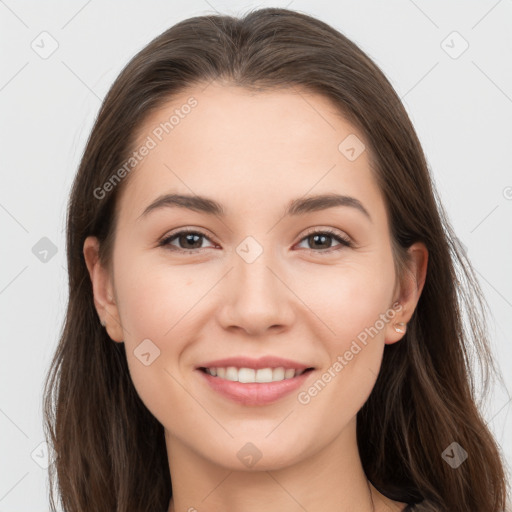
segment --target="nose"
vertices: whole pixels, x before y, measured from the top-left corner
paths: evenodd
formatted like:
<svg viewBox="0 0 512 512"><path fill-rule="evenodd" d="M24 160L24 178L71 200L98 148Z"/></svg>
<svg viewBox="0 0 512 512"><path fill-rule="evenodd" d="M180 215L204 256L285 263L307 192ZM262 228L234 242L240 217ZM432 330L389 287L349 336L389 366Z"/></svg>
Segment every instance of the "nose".
<svg viewBox="0 0 512 512"><path fill-rule="evenodd" d="M265 335L269 330L278 331L283 330L291 326L294 320L293 294L287 281L285 273L272 257L271 252L264 250L255 261L249 262L235 253L233 257L233 268L227 275L223 284L224 288L222 294L223 303L220 312L220 321L223 327L228 330L242 330L253 336Z"/></svg>

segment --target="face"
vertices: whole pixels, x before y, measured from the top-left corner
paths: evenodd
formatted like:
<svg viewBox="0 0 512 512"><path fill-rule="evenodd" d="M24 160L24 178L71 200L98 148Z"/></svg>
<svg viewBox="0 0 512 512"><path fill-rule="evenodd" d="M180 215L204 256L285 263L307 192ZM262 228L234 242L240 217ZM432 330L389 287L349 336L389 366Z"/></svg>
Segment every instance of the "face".
<svg viewBox="0 0 512 512"><path fill-rule="evenodd" d="M394 301L398 299L387 216L382 196L371 173L364 136L340 116L324 96L289 90L252 93L245 89L215 84L186 90L149 118L140 131L139 144L152 147L130 175L118 203L119 215L110 273L105 274L105 288L115 299L103 307L111 338L124 342L132 380L144 404L166 429L166 435L210 462L228 468L244 468L244 451L262 456L257 469L279 468L310 456L343 434L369 396L377 376L385 344L398 341L403 335L393 329L394 322L403 321ZM233 382L229 379L280 379L286 366L308 371L276 382ZM199 203L193 210L168 199L155 202L167 194L189 195ZM324 194L352 197L335 205L303 200ZM222 212L209 212L212 203L197 201L200 196L220 204ZM174 115L172 130L161 127ZM217 376L207 375L203 367L213 367ZM217 368L250 368L239 372Z"/></svg>

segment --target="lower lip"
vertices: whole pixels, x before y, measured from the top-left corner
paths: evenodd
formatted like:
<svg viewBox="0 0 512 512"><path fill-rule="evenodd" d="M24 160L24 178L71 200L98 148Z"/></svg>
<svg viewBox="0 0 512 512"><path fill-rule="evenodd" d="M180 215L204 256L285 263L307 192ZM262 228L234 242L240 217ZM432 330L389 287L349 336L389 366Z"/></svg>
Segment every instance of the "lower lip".
<svg viewBox="0 0 512 512"><path fill-rule="evenodd" d="M267 383L244 383L236 382L213 376L201 370L197 370L211 387L213 389L224 396L240 404L250 406L265 405L276 401L298 389L305 381L314 370L310 370L305 372L298 376L280 381Z"/></svg>

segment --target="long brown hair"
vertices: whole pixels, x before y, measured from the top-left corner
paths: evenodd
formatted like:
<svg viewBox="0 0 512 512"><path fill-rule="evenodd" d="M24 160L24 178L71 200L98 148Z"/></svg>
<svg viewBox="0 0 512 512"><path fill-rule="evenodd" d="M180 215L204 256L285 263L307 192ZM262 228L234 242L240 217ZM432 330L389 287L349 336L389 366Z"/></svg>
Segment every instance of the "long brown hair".
<svg viewBox="0 0 512 512"><path fill-rule="evenodd" d="M166 511L172 491L163 428L142 403L131 381L123 343L113 343L101 326L93 302L92 288L82 251L85 238L90 235L99 237L101 262L109 266L116 223L116 202L130 175L99 198L97 191L122 167L133 151L139 128L147 116L189 86L217 80L255 90L289 87L321 94L334 102L342 116L362 131L369 146L371 167L384 198L389 218L395 265L399 278L403 278L407 261L407 248L416 241L424 242L429 252L428 271L423 291L402 342L386 346L381 370L371 395L357 416L358 444L366 476L381 493L397 501L429 503L437 510L456 512L503 512L508 494L501 453L478 409L473 365L479 364L485 396L492 375L498 375L489 348L485 314L486 304L473 270L450 225L437 194L420 143L401 101L380 69L351 41L327 24L305 14L277 7L251 11L241 18L218 15L196 17L182 21L158 36L128 63L107 93L88 141L71 191L67 219L67 258L69 277L69 301L61 339L47 375L44 402L46 436L57 457L49 469L51 505L55 506L53 485L57 482L61 504L67 512L99 511ZM467 452L468 458L456 470L447 463L442 453L455 442Z"/></svg>

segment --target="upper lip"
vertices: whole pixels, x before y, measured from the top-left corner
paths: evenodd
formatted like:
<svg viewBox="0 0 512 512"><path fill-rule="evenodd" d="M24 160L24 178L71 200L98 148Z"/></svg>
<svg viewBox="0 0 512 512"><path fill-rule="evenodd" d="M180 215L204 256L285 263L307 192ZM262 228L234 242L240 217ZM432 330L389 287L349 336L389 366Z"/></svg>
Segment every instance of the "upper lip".
<svg viewBox="0 0 512 512"><path fill-rule="evenodd" d="M205 368L230 367L259 369L266 368L275 368L282 367L285 369L290 369L305 370L309 368L314 368L310 365L304 364L288 359L281 358L276 356L265 356L257 359L248 357L240 357L224 358L202 363L196 366L196 369Z"/></svg>

